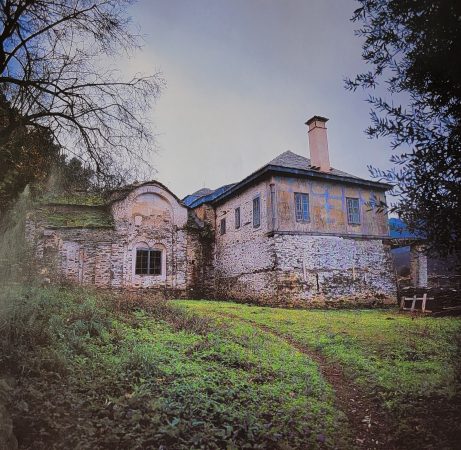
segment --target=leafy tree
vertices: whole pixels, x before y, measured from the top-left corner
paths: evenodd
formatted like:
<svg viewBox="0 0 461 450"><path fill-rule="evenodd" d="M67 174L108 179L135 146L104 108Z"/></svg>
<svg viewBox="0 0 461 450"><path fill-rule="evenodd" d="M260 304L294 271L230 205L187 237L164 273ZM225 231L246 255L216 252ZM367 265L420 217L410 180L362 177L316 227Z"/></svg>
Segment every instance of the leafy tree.
<svg viewBox="0 0 461 450"><path fill-rule="evenodd" d="M0 146L0 216L12 203L28 184L44 182L50 172L50 168L57 164L62 167L65 163L65 159L60 154L60 149L53 141L53 136L46 128L30 129L25 126L18 126L11 134L8 140ZM0 123L4 121L5 116L10 117L19 116L1 96L0 99Z"/></svg>
<svg viewBox="0 0 461 450"><path fill-rule="evenodd" d="M117 69L111 68L107 62L122 51L129 52L138 47L138 37L131 32L126 10L132 0L0 0L0 14L2 25L0 32L0 93L9 104L9 114L3 114L0 130L0 146L12 146L19 129L30 135L44 133L52 138L52 142L69 154L74 154L90 165L99 179L120 182L130 168L134 171L144 164L146 153L151 149L153 137L147 117L152 101L159 93L162 82L158 75L145 77L138 75L125 80Z"/></svg>
<svg viewBox="0 0 461 450"><path fill-rule="evenodd" d="M364 39L362 58L373 67L369 72L360 74L353 79L346 80L346 87L352 91L360 87L372 91L382 89L383 95L369 95L368 100L372 107L371 117L372 125L366 130L370 137L390 136L394 153L390 160L395 164L394 169L386 171L371 168L373 176L389 181L395 185L394 193L399 201L389 207L408 224L411 231L424 234L427 238L429 252L440 255L455 254L460 260L461 254L461 67L459 60L461 53L461 2L446 0L358 0L361 5L354 13L352 20L361 24L356 34Z"/></svg>
<svg viewBox="0 0 461 450"><path fill-rule="evenodd" d="M54 171L60 179L59 188L67 192L82 191L91 191L98 187L94 184L94 173L92 169L84 165L80 159L74 157L67 160L63 158L55 167Z"/></svg>
<svg viewBox="0 0 461 450"><path fill-rule="evenodd" d="M22 126L15 129L7 142L0 146L0 218L13 203L21 192L29 185L33 194L39 194L44 190L57 190L61 192L86 191L93 191L101 189L98 183L93 170L83 163L81 159L75 157L67 158L60 147L54 142L52 134L46 128L36 129ZM0 121L6 115L11 116L15 113L4 99L0 97Z"/></svg>

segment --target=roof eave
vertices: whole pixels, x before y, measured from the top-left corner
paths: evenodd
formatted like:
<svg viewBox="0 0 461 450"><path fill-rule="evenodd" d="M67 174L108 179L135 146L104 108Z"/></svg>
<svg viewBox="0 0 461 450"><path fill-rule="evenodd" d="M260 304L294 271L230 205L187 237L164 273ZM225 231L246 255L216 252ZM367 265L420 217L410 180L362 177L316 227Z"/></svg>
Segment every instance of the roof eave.
<svg viewBox="0 0 461 450"><path fill-rule="evenodd" d="M324 179L329 179L333 181L341 181L354 184L366 186L386 190L390 190L393 186L387 183L383 183L370 180L361 179L350 176L334 174L323 172L316 170L308 170L269 165L270 169L271 170L284 173L294 174Z"/></svg>
<svg viewBox="0 0 461 450"><path fill-rule="evenodd" d="M385 183L376 182L369 180L363 180L352 177L330 174L313 170L306 170L273 165L268 164L244 179L227 191L209 202L214 205L218 204L227 197L240 190L253 181L268 173L278 173L324 179L358 185L372 187L376 189L380 189L386 191L392 189L392 185Z"/></svg>

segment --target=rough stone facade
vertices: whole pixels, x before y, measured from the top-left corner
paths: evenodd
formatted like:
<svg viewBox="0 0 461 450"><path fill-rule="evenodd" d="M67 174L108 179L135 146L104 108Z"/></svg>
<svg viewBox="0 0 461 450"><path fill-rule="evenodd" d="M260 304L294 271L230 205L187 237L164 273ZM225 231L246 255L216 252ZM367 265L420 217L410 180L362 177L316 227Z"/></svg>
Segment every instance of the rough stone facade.
<svg viewBox="0 0 461 450"><path fill-rule="evenodd" d="M222 186L216 189L202 188L180 200L164 186L155 181L129 187L115 193L110 204L92 205L47 205L46 213L29 219L27 235L35 245L35 252L45 274L73 282L120 289L149 289L171 297L214 298L256 302L262 304L293 306L311 306L343 303L370 304L396 302L396 283L390 255L388 216L379 210L386 200L385 194L391 185L359 178L330 166L326 124L327 118L315 115L306 122L312 160L287 150L239 182ZM419 270L414 277L420 285L425 282ZM423 258L418 256L421 268L425 268Z"/></svg>
<svg viewBox="0 0 461 450"><path fill-rule="evenodd" d="M278 302L282 303L289 298L292 303L302 306L333 303L338 301L351 304L371 303L376 304L394 302L396 289L389 246L380 239L369 239L332 236L321 236L279 233L274 235L277 273Z"/></svg>
<svg viewBox="0 0 461 450"><path fill-rule="evenodd" d="M241 193L237 194L228 201L216 207L216 242L214 259L215 277L215 291L217 297L269 302L274 296L276 291L275 274L274 270L275 266L274 244L272 239L267 237L268 227L268 183L264 181ZM260 225L256 227L253 224L253 201L256 197L260 199ZM235 208L240 208L240 227L236 229L235 218ZM222 219L226 219L226 233L222 235L219 228Z"/></svg>
<svg viewBox="0 0 461 450"><path fill-rule="evenodd" d="M199 236L199 224L195 223L192 213L172 194L160 184L155 182L143 185L132 190L125 198L112 202L108 208L108 212L113 220L113 226L80 226L73 221L71 226L50 226L42 217L38 220L29 220L27 232L30 240L34 241L37 259L42 262L44 276L80 284L95 285L99 287L128 289L145 288L165 296L186 297L193 293L194 288L202 281L201 275L196 273L196 262L200 263L200 258L202 247ZM161 251L161 271L157 274L138 274L136 270L136 253L139 248Z"/></svg>
<svg viewBox="0 0 461 450"><path fill-rule="evenodd" d="M370 200L377 202L384 199L384 193L360 187L343 185L334 182L310 180L293 177L271 177L237 193L216 207L215 295L220 298L231 298L263 304L295 306L319 306L336 303L371 304L394 303L396 298L396 286L389 246L386 242L388 233L387 216L370 207ZM310 201L310 221L302 223L296 221L294 193L308 193ZM347 196L360 199L360 224L352 225L347 221L346 200ZM252 205L254 197L261 197L261 218L259 227L254 227L252 219ZM241 227L235 228L235 208L240 208ZM226 220L226 234L218 233L222 218Z"/></svg>
<svg viewBox="0 0 461 450"><path fill-rule="evenodd" d="M258 178L233 192L190 208L160 183L150 182L127 189L107 204L99 206L48 205L48 216L59 222L54 224L38 213L29 220L27 233L35 248L35 252L44 276L55 279L113 289L147 289L164 297L232 299L270 305L300 306L304 307L340 304L382 304L396 301L396 289L388 242L387 215L377 212L374 204L385 199L383 187L303 176L268 174ZM138 272L136 255L145 250L161 252L161 271L154 274ZM297 219L295 194L307 194L309 199L309 219L301 221ZM347 217L347 198L358 199L360 223L351 224ZM259 220L255 221L255 199L259 199ZM236 208L239 212L240 223L236 223Z"/></svg>

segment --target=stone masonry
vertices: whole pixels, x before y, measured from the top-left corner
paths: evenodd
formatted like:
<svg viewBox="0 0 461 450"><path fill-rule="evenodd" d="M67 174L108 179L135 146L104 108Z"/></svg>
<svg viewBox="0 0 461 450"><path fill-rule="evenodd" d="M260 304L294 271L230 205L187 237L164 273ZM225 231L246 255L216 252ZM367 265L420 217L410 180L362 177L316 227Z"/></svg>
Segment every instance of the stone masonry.
<svg viewBox="0 0 461 450"><path fill-rule="evenodd" d="M280 178L270 178L234 195L224 202L216 206L216 223L217 227L215 257L215 296L219 298L229 298L271 305L280 305L302 307L340 304L379 304L396 302L396 288L389 246L386 242L387 216L368 209L365 199L362 205L362 223L351 229L344 214L341 194L367 198L379 195L362 189L359 193L351 187L345 189L333 183L297 180L287 182ZM319 204L312 205L317 211L328 210L329 218L322 219L322 212L313 220L305 225L295 222L294 201L294 192L316 192ZM261 200L261 225L255 229L252 220L252 200L258 196ZM241 228L235 227L235 208L241 208ZM218 225L226 218L226 234L220 235ZM328 227L322 224L328 220Z"/></svg>
<svg viewBox="0 0 461 450"><path fill-rule="evenodd" d="M261 182L249 190L235 196L223 205L216 207L216 221L217 227L214 262L215 272L215 295L219 298L231 298L256 301L269 301L276 294L275 271L274 273L275 261L273 241L267 237L268 207L267 182ZM258 227L253 227L253 212L252 208L253 200L256 196L260 198L261 221ZM235 208L240 208L240 228L235 227ZM226 234L221 234L219 228L222 219L226 219Z"/></svg>
<svg viewBox="0 0 461 450"><path fill-rule="evenodd" d="M276 270L277 275L278 301L283 304L284 298L290 298L291 303L302 306L333 303L339 301L352 304L369 303L386 303L394 300L396 287L392 274L392 263L389 246L379 239L359 239L331 236L322 236L279 234L274 235L277 260Z"/></svg>
<svg viewBox="0 0 461 450"><path fill-rule="evenodd" d="M335 199L337 187L322 183L285 180L271 177L260 181L241 191L216 206L202 205L194 209L188 208L163 186L154 182L135 187L122 198L118 198L106 207L112 224L59 226L47 224L39 215L28 223L29 240L34 241L36 257L41 263L43 276L59 281L116 289L147 289L164 297L231 299L269 305L302 306L317 306L336 303L373 304L394 301L396 294L389 249L383 231L382 217L363 208L363 224L352 232L344 223L341 213L342 202ZM320 213L316 220L302 226L294 220L293 191L316 192L318 199L331 202L326 208L329 212L329 226L325 227ZM135 273L136 250L140 248L156 249L162 252L162 273L158 275L139 275ZM258 227L253 224L253 201L256 197L260 203L260 218ZM240 226L236 227L236 208L240 209ZM366 192L356 194L348 188L349 195L367 196ZM223 218L225 222L225 233L220 232ZM312 209L320 210L322 205L314 203ZM321 190L331 193L329 199ZM74 210L65 213L76 215Z"/></svg>
<svg viewBox="0 0 461 450"><path fill-rule="evenodd" d="M36 257L41 262L43 276L56 280L80 284L93 285L104 288L125 289L145 288L167 297L176 296L190 296L194 288L193 280L197 284L203 281L199 275L194 278L195 262L200 258L201 244L198 238L197 226L190 226L190 212L171 193L158 183L150 183L134 189L124 198L110 204L108 213L113 219L113 226L92 225L50 226L38 213L35 220L29 220L28 231L29 240L34 243ZM147 248L161 251L162 259L162 273L157 275L137 275L135 269L137 248Z"/></svg>
<svg viewBox="0 0 461 450"><path fill-rule="evenodd" d="M222 186L215 190L203 188L181 200L160 183L153 181L126 187L113 193L111 198L99 204L72 201L48 203L30 215L27 225L27 233L43 276L52 279L113 289L148 290L163 297L202 298L216 298L252 302L262 304L302 307L347 304L380 304L394 302L396 298L396 284L390 256L388 217L377 206L384 204L389 185L356 177L330 167L326 131L327 118L315 116L306 122L310 144L314 151L313 161L288 150L239 182ZM414 253L421 270L413 274L419 284L424 284L424 258Z"/></svg>

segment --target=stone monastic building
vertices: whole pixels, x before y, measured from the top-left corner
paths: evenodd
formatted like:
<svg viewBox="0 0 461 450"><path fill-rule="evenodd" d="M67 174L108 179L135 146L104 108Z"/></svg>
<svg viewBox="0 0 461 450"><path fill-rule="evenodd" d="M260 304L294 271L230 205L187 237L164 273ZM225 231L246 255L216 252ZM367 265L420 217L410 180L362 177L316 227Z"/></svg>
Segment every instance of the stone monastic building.
<svg viewBox="0 0 461 450"><path fill-rule="evenodd" d="M325 117L314 116L307 122L311 159L287 151L237 183L223 186L215 190L202 189L180 200L166 187L155 181L132 185L113 193L109 200L102 202L87 196L51 200L39 206L29 217L27 232L44 275L56 279L108 288L125 289L145 289L165 297L233 299L271 305L304 306L332 303L383 303L395 301L396 287L390 252L388 217L375 206L384 201L389 185L356 177L330 167Z"/></svg>

